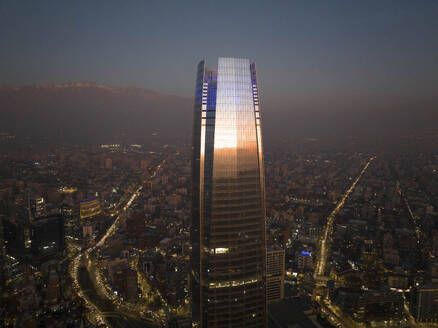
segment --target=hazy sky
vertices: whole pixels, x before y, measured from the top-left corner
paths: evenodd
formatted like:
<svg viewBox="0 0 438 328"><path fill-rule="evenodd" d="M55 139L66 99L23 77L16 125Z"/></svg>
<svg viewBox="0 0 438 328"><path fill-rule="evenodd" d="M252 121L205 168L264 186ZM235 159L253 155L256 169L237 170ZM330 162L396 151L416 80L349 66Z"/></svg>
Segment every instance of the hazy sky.
<svg viewBox="0 0 438 328"><path fill-rule="evenodd" d="M0 84L25 85L39 83L59 83L73 81L91 81L119 86L135 86L189 97L193 95L196 63L204 57L215 66L218 56L248 57L257 62L262 97L268 102L281 105L289 101L299 107L328 104L334 108L362 103L368 105L404 102L429 101L438 90L438 1L386 1L236 1L189 1L185 0L165 1L90 1L42 1L0 0Z"/></svg>

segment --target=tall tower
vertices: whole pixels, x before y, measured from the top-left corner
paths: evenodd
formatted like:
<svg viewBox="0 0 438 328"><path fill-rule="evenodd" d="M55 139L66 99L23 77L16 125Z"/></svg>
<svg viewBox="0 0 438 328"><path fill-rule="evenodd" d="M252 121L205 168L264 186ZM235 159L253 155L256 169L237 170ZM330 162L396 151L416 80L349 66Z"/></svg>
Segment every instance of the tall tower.
<svg viewBox="0 0 438 328"><path fill-rule="evenodd" d="M194 112L192 172L192 217L191 238L192 242L191 271L191 301L193 326L204 327L267 327L265 286L266 271L265 218L265 188L260 114L255 64L246 59L234 58L218 58L218 69L207 68L204 61L199 62L197 73Z"/></svg>

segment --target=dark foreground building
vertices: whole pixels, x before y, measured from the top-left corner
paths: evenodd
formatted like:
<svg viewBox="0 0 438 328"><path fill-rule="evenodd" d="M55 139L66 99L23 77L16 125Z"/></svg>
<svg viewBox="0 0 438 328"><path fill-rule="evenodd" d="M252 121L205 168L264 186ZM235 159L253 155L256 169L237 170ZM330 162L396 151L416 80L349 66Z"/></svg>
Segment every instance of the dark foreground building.
<svg viewBox="0 0 438 328"><path fill-rule="evenodd" d="M35 266L39 266L44 262L56 258L62 254L65 248L65 241L64 218L60 215L53 216L48 216L39 218L32 221L31 226L31 253L32 262Z"/></svg>
<svg viewBox="0 0 438 328"><path fill-rule="evenodd" d="M430 284L422 286L413 288L411 295L410 310L412 314L416 321L423 323L438 323L438 284Z"/></svg>
<svg viewBox="0 0 438 328"><path fill-rule="evenodd" d="M191 234L192 246L191 267L191 301L193 322L195 326L206 327L267 327L265 287L266 272L265 217L265 188L260 114L255 64L246 59L234 58L219 58L217 70L206 67L205 61L201 61L198 66L195 97L192 170L193 178L192 223Z"/></svg>

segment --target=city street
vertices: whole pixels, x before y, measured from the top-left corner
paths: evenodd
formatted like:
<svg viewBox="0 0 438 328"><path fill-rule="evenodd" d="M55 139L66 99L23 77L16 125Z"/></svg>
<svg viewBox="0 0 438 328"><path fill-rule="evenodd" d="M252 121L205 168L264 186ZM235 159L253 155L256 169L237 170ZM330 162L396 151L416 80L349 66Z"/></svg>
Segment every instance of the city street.
<svg viewBox="0 0 438 328"><path fill-rule="evenodd" d="M314 276L317 283L323 278L326 270L326 264L330 254L330 246L331 236L336 215L339 213L349 196L354 190L357 184L375 157L372 156L363 168L350 187L344 194L334 209L329 216L322 236L320 242L319 254L316 263ZM354 322L354 321L340 313L339 309L333 306L329 302L325 302L322 298L317 300L320 305L323 313L327 314L329 321L336 326L349 327L361 327L363 326Z"/></svg>
<svg viewBox="0 0 438 328"><path fill-rule="evenodd" d="M333 231L333 227L335 218L344 205L349 196L352 192L363 175L364 174L375 157L372 156L363 168L350 187L344 194L341 199L337 204L335 208L328 217L324 232L320 241L319 254L317 259L317 263L315 269L315 278L319 277L324 275L325 273L327 258L329 257L330 247L330 243L331 235Z"/></svg>
<svg viewBox="0 0 438 328"><path fill-rule="evenodd" d="M103 323L110 327L118 328L119 327L156 327L159 326L146 319L137 319L140 317L137 313L133 313L124 311L117 305L100 293L95 283L90 275L96 273L89 268L96 268L96 265L85 265L84 261L94 258L89 256L96 248L101 247L105 244L105 240L115 232L120 222L121 218L131 206L136 198L139 196L143 187L141 184L130 196L128 200L121 210L112 224L95 246L91 247L80 253L73 259L71 272L74 282L74 286L78 294L84 301L88 308L90 308L94 314L94 320L98 323ZM156 167L151 176L151 178L155 177L163 166L167 159L163 159Z"/></svg>

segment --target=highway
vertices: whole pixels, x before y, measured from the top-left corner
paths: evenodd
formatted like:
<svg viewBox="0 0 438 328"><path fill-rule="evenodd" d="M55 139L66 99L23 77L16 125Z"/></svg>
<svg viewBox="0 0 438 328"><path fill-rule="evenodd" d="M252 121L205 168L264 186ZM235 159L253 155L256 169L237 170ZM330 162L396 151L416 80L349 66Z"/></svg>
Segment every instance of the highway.
<svg viewBox="0 0 438 328"><path fill-rule="evenodd" d="M84 294L87 298L96 308L100 315L104 320L106 325L111 327L124 328L157 327L148 321L140 318L135 318L121 312L111 301L100 295L96 292L94 283L89 271L85 267L81 266L79 270L79 281Z"/></svg>
<svg viewBox="0 0 438 328"><path fill-rule="evenodd" d="M345 193L334 209L329 215L325 229L320 242L320 250L315 269L314 276L316 280L323 277L325 273L327 260L329 256L331 235L333 230L334 220L336 216L342 208L351 193L355 188L357 184L375 157L373 155L363 168L350 187ZM321 299L317 299L322 311L333 325L337 327L352 328L363 328L364 324L356 322L349 317L342 313L340 309L329 302L329 301ZM411 316L409 310L405 303L404 311L407 318L408 322L400 323L399 327L420 327ZM402 193L400 186L397 180L397 186L399 194L400 194L405 202L407 208L414 223L418 224L410 208L406 198ZM374 322L371 326L376 327L390 327L392 323L378 323ZM417 230L420 228L416 224Z"/></svg>
<svg viewBox="0 0 438 328"><path fill-rule="evenodd" d="M132 194L131 196L123 208L123 212L119 214L107 231L97 244L93 247L88 249L87 252L90 253L97 247L99 247L103 246L107 238L113 234L117 227L121 217L127 210L132 204L135 199L140 195L140 191L142 190L143 186L139 186ZM165 163L167 159L164 159L155 169L153 173L150 177L150 178L154 178L158 173Z"/></svg>
<svg viewBox="0 0 438 328"><path fill-rule="evenodd" d="M132 204L135 199L137 198L140 193L140 192L143 187L141 186L137 188L137 189L131 196L124 207L122 213L120 213L114 221L112 225L108 228L107 232L104 234L100 240L95 246L88 249L87 252L90 253L97 247L99 247L103 246L107 238L113 234L117 227L119 223L121 217Z"/></svg>
<svg viewBox="0 0 438 328"><path fill-rule="evenodd" d="M116 305L110 300L99 295L95 286L90 278L90 273L86 268L84 261L90 258L89 256L95 249L104 245L107 238L115 232L122 217L133 203L135 199L139 196L143 187L141 184L131 195L121 211L119 211L115 220L102 237L94 246L89 248L84 251L78 253L72 260L70 268L70 273L73 279L73 287L78 296L84 301L85 305L93 315L92 321L100 325L104 325L110 327L120 328L131 327L153 327L149 321L128 317L126 313L122 313L120 310L116 309ZM165 158L155 169L150 178L155 177L166 162Z"/></svg>
<svg viewBox="0 0 438 328"><path fill-rule="evenodd" d="M397 191L399 194L405 205L411 219L415 227L415 230L417 239L417 243L420 249L423 241L422 239L423 235L419 218L414 215L409 204L407 197L403 191L399 180L397 180L396 185Z"/></svg>
<svg viewBox="0 0 438 328"><path fill-rule="evenodd" d="M334 221L336 216L342 208L351 193L355 188L357 184L375 157L371 156L370 158L350 187L344 194L334 209L328 217L326 225L324 232L320 241L319 254L316 265L315 270L315 278L319 276L323 276L325 272L327 259L329 255L331 234L332 234L333 230Z"/></svg>

